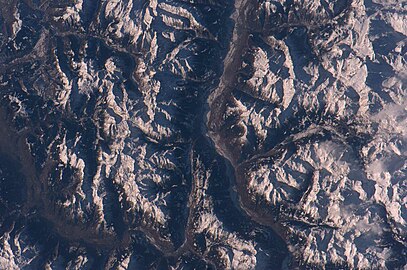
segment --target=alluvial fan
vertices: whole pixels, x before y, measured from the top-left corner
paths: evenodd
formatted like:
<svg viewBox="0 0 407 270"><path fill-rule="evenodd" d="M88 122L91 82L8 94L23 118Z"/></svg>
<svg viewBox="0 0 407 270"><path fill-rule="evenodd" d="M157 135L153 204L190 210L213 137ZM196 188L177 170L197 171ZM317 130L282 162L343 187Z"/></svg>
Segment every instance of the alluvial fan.
<svg viewBox="0 0 407 270"><path fill-rule="evenodd" d="M402 0L116 0L0 0L0 269L272 269L407 269L407 260L407 2Z"/></svg>

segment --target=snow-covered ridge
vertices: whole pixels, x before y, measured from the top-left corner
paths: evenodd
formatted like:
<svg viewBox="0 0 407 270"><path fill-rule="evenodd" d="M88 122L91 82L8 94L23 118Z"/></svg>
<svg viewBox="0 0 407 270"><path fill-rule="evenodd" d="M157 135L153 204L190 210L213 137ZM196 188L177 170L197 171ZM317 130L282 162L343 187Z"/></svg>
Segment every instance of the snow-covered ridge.
<svg viewBox="0 0 407 270"><path fill-rule="evenodd" d="M403 1L319 0L294 1L274 0L245 0L227 1L205 0L116 0L24 1L1 1L0 12L0 202L0 269L333 269L403 269L406 264L407 175L406 5Z"/></svg>

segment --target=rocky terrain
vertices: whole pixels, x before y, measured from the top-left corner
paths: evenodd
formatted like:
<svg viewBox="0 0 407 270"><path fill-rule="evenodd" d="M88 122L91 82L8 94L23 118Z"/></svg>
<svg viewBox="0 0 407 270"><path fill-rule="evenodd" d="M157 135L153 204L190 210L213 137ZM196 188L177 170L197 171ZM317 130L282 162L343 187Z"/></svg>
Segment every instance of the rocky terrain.
<svg viewBox="0 0 407 270"><path fill-rule="evenodd" d="M403 0L234 0L0 0L0 269L286 269L407 269L407 2Z"/></svg>

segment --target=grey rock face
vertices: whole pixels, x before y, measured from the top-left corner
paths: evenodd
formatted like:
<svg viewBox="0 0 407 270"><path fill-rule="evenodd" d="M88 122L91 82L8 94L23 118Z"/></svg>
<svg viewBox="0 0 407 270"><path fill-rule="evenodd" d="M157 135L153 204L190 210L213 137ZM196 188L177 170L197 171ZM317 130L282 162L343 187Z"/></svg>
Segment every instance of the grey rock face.
<svg viewBox="0 0 407 270"><path fill-rule="evenodd" d="M320 0L292 1L142 0L70 1L14 0L0 3L0 269L405 269L407 253L407 76L406 69L407 3L403 1Z"/></svg>

